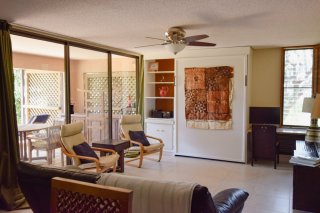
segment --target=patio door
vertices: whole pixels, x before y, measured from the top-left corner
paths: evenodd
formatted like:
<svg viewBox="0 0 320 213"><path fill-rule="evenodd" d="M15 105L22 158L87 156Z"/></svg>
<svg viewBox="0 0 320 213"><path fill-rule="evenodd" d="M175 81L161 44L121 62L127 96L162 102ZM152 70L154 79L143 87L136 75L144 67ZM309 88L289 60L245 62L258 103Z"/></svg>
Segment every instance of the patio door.
<svg viewBox="0 0 320 213"><path fill-rule="evenodd" d="M28 69L23 72L24 79L23 86L24 90L23 111L25 123L34 115L41 114L50 114L49 123L53 123L54 119L60 117L60 115L64 113L61 109L64 109L64 98L63 96L64 92L63 83L63 79L64 73L56 71L34 70L28 70Z"/></svg>

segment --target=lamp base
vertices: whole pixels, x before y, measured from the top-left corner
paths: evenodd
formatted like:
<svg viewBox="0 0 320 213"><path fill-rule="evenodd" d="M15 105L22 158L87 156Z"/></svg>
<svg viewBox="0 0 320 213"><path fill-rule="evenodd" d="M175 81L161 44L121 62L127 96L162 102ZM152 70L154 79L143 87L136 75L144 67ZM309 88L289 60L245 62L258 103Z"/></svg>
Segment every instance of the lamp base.
<svg viewBox="0 0 320 213"><path fill-rule="evenodd" d="M320 128L318 127L316 127L310 126L307 130L306 134L305 139L306 142L319 143L320 143Z"/></svg>

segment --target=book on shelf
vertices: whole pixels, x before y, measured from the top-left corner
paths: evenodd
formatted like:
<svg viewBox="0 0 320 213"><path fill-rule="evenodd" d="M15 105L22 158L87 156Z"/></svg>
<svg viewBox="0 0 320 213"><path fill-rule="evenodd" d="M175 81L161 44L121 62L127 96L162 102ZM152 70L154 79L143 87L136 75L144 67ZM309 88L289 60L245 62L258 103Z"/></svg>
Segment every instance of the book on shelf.
<svg viewBox="0 0 320 213"><path fill-rule="evenodd" d="M294 157L293 155L289 161L290 163L302 165L307 166L313 167L317 167L320 166L320 158L312 158L304 156L297 156L295 155Z"/></svg>

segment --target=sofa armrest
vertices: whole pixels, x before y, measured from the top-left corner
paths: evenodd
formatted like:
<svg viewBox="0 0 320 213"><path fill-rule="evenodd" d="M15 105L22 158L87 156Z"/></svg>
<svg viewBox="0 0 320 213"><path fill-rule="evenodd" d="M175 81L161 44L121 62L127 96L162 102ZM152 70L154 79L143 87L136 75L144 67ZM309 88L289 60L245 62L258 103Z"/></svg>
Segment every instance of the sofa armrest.
<svg viewBox="0 0 320 213"><path fill-rule="evenodd" d="M241 189L233 188L229 189L227 189L220 192L213 197L213 201L216 208L217 213L240 213L242 210L245 202L249 195L248 193Z"/></svg>
<svg viewBox="0 0 320 213"><path fill-rule="evenodd" d="M205 187L200 185L196 185L193 192L191 208L191 213L217 213L212 197L207 187Z"/></svg>

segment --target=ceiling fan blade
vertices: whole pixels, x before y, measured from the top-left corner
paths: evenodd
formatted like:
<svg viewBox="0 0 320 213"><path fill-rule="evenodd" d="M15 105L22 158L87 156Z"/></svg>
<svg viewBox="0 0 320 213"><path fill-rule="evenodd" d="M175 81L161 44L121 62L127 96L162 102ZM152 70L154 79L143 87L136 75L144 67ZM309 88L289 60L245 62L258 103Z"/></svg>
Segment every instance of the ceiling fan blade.
<svg viewBox="0 0 320 213"><path fill-rule="evenodd" d="M160 44L155 44L149 45L145 45L134 47L135 48L139 48L152 46L163 45L167 44L166 43L162 43Z"/></svg>
<svg viewBox="0 0 320 213"><path fill-rule="evenodd" d="M204 42L200 42L195 41L187 43L188 46L216 46L216 44L212 43Z"/></svg>
<svg viewBox="0 0 320 213"><path fill-rule="evenodd" d="M210 37L209 36L205 34L201 34L203 35L198 35L186 37L183 39L186 43L189 43L194 41L199 40L206 38Z"/></svg>
<svg viewBox="0 0 320 213"><path fill-rule="evenodd" d="M146 37L146 38L158 40L165 41L165 39L156 38L152 37Z"/></svg>

